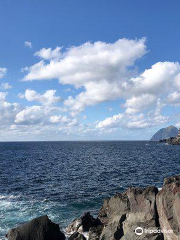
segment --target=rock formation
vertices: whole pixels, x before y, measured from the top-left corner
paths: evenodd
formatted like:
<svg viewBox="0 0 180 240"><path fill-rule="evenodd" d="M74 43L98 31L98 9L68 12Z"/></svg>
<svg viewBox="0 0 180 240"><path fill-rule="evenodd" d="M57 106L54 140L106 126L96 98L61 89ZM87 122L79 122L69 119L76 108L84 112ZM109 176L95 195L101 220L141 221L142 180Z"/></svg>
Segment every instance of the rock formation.
<svg viewBox="0 0 180 240"><path fill-rule="evenodd" d="M95 227L101 224L102 224L98 218L95 219L93 216L91 216L90 212L85 212L87 213L84 213L81 217L77 218L70 224L69 225L66 229L66 232L69 234L71 234L75 232L83 233L84 232L88 232L91 227Z"/></svg>
<svg viewBox="0 0 180 240"><path fill-rule="evenodd" d="M34 219L33 220L18 227L10 230L6 236L9 240L65 240L65 235L60 230L59 225L52 222L51 221L47 216L41 216L41 217Z"/></svg>
<svg viewBox="0 0 180 240"><path fill-rule="evenodd" d="M83 235L78 232L76 232L72 234L69 238L69 240L85 240L87 239L83 236L85 235Z"/></svg>
<svg viewBox="0 0 180 240"><path fill-rule="evenodd" d="M172 138L168 138L166 139L160 140L160 142L169 144L170 145L180 145L180 137L170 137Z"/></svg>
<svg viewBox="0 0 180 240"><path fill-rule="evenodd" d="M106 199L98 214L98 218L95 218L88 212L76 219L67 227L66 231L71 234L68 240L86 240L85 233L89 236L88 240L167 240L180 240L180 175L164 179L164 186L160 191L155 187L152 186L144 188L130 188L126 191L122 193L118 193L109 199ZM60 230L58 225L51 222L46 215L33 220L28 223L24 224L17 228L10 230L6 237L10 240L65 240L65 236Z"/></svg>
<svg viewBox="0 0 180 240"><path fill-rule="evenodd" d="M179 240L180 238L180 175L178 176L172 177L164 180L164 185L157 195L156 201L157 203L157 208L159 216L159 220L161 228L164 231L169 231L164 234L164 240L170 240L168 239L175 240Z"/></svg>
<svg viewBox="0 0 180 240"><path fill-rule="evenodd" d="M157 233L158 234L153 234L153 236L148 233L144 233L140 236L135 234L135 230L138 226L144 229L151 229L158 230L159 225L158 220L156 206L156 196L159 190L155 187L148 187L144 189L140 188L132 188L128 189L125 193L118 194L110 199L108 203L107 211L108 225L104 228L100 237L100 240L118 240L120 239L125 240L134 239L132 240L139 239L151 239L152 236L154 240L155 239L161 239L161 235Z"/></svg>

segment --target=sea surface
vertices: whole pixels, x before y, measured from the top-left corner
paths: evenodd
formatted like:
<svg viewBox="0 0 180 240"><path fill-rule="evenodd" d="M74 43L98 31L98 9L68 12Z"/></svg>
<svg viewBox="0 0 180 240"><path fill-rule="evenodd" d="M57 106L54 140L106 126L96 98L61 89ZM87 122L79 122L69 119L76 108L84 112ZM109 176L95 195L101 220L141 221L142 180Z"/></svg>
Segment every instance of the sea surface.
<svg viewBox="0 0 180 240"><path fill-rule="evenodd" d="M163 178L169 176L180 173L180 146L171 146L156 142L136 141L95 141L93 142L30 142L0 143L0 239L4 239L4 235L9 229L36 217L46 214L55 222L60 224L62 230L72 220L86 211L90 210L92 214L96 215L105 198L109 197L118 192L120 192L131 186L140 186L155 185L160 188L163 182Z"/></svg>

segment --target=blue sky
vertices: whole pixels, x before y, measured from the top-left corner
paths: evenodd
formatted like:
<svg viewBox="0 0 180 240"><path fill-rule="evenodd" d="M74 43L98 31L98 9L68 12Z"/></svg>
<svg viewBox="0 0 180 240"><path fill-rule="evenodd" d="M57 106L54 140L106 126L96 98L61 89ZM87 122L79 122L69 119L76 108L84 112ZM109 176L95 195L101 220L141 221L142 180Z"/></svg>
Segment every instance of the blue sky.
<svg viewBox="0 0 180 240"><path fill-rule="evenodd" d="M109 140L128 140L149 139L156 129L173 124L179 127L180 85L180 68L179 64L180 40L180 31L178 31L180 19L179 11L180 5L178 0L171 1L121 0L89 1L81 0L71 1L67 0L41 1L13 1L0 1L0 26L1 30L0 59L0 103L1 139L5 141L10 140Z"/></svg>

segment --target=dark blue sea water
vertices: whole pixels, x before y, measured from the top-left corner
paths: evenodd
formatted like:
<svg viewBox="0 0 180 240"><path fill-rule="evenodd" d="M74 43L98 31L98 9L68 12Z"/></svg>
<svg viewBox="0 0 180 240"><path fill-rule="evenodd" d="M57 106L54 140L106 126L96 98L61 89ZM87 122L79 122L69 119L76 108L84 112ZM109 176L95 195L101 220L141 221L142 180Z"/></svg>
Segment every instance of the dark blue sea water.
<svg viewBox="0 0 180 240"><path fill-rule="evenodd" d="M153 142L134 142L108 141L106 142L38 142L0 143L0 239L2 239L8 229L16 226L35 217L46 214L63 228L73 219L83 213L84 211L91 210L95 215L102 204L103 199L113 195L118 191L122 191L131 186L140 186L155 185L161 188L164 177L180 173L180 146L171 146Z"/></svg>

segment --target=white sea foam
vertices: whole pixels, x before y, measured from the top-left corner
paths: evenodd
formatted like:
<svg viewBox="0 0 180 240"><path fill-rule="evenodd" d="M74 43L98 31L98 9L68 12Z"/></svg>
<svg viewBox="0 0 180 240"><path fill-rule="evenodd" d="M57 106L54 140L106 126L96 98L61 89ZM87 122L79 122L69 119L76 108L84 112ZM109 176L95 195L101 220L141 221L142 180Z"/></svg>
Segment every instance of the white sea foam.
<svg viewBox="0 0 180 240"><path fill-rule="evenodd" d="M48 215L51 220L58 223L62 226L62 223L60 223L61 219L59 215L59 211L57 211L58 206L59 207L61 208L66 206L66 204L61 204L57 202L52 202L46 199L42 200L28 199L25 198L21 195L0 195L0 240L4 240L5 238L4 237L8 230L17 226L20 224L42 215ZM26 200L21 200L24 199Z"/></svg>

